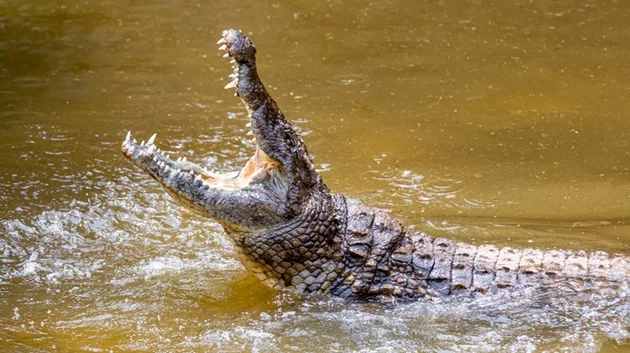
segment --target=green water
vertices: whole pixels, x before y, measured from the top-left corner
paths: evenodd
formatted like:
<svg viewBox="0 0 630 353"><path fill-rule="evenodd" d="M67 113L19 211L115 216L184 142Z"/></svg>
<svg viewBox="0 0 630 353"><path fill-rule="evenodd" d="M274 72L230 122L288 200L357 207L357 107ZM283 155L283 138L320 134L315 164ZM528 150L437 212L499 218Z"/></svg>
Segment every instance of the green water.
<svg viewBox="0 0 630 353"><path fill-rule="evenodd" d="M268 352L533 351L620 352L628 349L630 305L626 299L589 305L564 300L492 298L469 302L421 303L388 308L344 303L326 298L302 298L268 290L245 272L218 225L193 215L172 203L159 186L122 157L118 148L128 129L144 140L157 131L160 146L198 163L222 170L239 169L253 152L246 138L246 117L240 102L223 89L231 69L214 44L224 28L235 27L249 34L257 46L260 75L284 111L300 130L329 188L390 211L412 228L462 241L545 248L600 250L630 254L630 3L623 1L414 1L366 2L354 1L241 2L197 1L28 1L0 0L0 352Z"/></svg>

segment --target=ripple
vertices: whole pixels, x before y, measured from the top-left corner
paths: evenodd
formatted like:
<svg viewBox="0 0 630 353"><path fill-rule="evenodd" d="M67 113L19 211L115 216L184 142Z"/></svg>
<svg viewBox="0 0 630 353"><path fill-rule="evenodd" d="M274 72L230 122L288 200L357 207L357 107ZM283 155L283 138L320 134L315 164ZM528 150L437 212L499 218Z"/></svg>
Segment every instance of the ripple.
<svg viewBox="0 0 630 353"><path fill-rule="evenodd" d="M564 342L567 351L596 352L601 345L601 334L605 333L620 342L628 338L629 311L630 307L626 298L613 300L599 297L596 293L585 299L590 302L601 300L600 304L585 310L584 303L566 297L566 293L529 291L524 293L492 295L475 299L450 298L433 302L421 302L387 307L368 305L348 305L336 300L302 300L243 322L230 324L225 328L212 328L197 336L188 336L182 346L226 351L232 347L279 351L350 352L416 351L421 341L423 351L432 352L446 351L461 352L536 352L554 342Z"/></svg>
<svg viewBox="0 0 630 353"><path fill-rule="evenodd" d="M367 76L363 74L345 74L343 75L339 75L333 76L329 79L327 81L332 84L336 85L347 86L354 85L365 82L367 78Z"/></svg>
<svg viewBox="0 0 630 353"><path fill-rule="evenodd" d="M146 279L169 274L180 274L185 271L199 271L203 270L212 271L220 271L237 270L242 268L239 262L234 259L226 258L215 252L203 252L195 259L182 259L176 256L160 256L147 261L144 261L133 270L137 275L142 276Z"/></svg>
<svg viewBox="0 0 630 353"><path fill-rule="evenodd" d="M372 179L384 181L394 192L393 196L397 199L401 199L407 206L418 206L417 208L446 209L459 210L457 211L483 210L495 207L492 203L472 198L467 192L466 183L462 180L437 177L423 175L410 170L397 171L397 170L378 171L377 175Z"/></svg>

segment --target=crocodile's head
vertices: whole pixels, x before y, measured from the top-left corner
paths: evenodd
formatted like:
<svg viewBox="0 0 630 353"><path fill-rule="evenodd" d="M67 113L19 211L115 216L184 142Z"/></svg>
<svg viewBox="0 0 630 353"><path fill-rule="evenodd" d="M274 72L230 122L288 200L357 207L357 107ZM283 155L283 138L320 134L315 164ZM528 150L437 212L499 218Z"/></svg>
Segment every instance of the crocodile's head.
<svg viewBox="0 0 630 353"><path fill-rule="evenodd" d="M211 172L196 164L181 159L173 160L155 146L155 134L146 142L138 143L128 134L122 145L123 154L155 179L178 201L206 216L216 219L230 234L244 234L261 232L279 223L285 222L300 215L307 200L315 194L328 192L319 175L315 170L304 143L293 127L285 118L262 84L257 74L255 57L256 49L246 36L235 30L226 30L218 43L232 60L235 72L229 76L234 79L225 89L234 89L245 105L250 119L249 125L256 145L254 154L241 170L224 174Z"/></svg>

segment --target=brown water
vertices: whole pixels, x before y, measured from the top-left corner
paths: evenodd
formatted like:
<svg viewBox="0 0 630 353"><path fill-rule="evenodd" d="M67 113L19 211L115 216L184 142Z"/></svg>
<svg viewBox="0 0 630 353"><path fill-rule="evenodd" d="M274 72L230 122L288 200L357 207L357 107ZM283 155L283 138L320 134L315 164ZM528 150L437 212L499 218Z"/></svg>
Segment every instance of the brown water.
<svg viewBox="0 0 630 353"><path fill-rule="evenodd" d="M330 188L391 211L413 228L463 241L546 248L595 249L630 254L630 1L505 1L279 2L119 1L30 1L0 0L0 352L387 352L414 351L439 352L628 351L630 317L628 298L584 304L571 298L505 297L393 306L351 305L326 298L303 298L266 289L244 271L219 226L175 206L158 185L119 155L119 146L128 129L145 139L157 130L160 146L199 163L223 170L241 167L253 150L244 137L246 117L239 101L223 88L231 69L214 45L222 29L235 26L249 33L258 47L260 74L287 115L298 125Z"/></svg>

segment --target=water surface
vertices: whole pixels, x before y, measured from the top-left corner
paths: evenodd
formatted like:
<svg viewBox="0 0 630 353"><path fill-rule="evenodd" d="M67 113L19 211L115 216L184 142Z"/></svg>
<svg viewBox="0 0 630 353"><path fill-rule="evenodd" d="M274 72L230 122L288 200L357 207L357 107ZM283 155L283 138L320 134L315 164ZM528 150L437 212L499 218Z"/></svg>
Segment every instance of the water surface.
<svg viewBox="0 0 630 353"><path fill-rule="evenodd" d="M159 146L210 168L226 170L242 167L253 149L245 137L246 116L239 101L222 89L231 70L214 45L224 27L236 27L251 35L259 50L259 73L284 111L299 128L329 188L390 211L412 228L461 241L530 247L596 250L630 254L630 3L619 1L485 1L296 2L108 1L2 1L0 11L0 352L267 352L284 351L343 352L455 351L504 352L613 352L628 349L630 306L627 298L577 298L539 293L519 293L498 297L391 306L351 305L334 299L278 293L264 287L246 273L218 225L194 215L172 203L157 184L124 159L118 149L128 129L145 139L157 130Z"/></svg>

